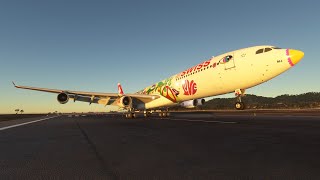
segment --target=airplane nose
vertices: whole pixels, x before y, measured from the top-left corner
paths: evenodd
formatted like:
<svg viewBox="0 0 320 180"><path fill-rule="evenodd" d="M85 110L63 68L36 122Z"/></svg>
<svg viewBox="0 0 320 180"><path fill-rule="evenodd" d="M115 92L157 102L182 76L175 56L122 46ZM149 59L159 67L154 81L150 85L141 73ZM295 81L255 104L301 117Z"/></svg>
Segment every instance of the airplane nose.
<svg viewBox="0 0 320 180"><path fill-rule="evenodd" d="M289 56L293 65L297 64L304 56L304 52L303 52L299 50L289 49Z"/></svg>

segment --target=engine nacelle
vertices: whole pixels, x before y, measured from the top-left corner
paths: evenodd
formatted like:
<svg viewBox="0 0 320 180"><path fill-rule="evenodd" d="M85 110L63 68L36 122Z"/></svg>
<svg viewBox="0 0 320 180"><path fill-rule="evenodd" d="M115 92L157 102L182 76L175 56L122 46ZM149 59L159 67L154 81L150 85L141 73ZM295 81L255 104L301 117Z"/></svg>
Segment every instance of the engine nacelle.
<svg viewBox="0 0 320 180"><path fill-rule="evenodd" d="M57 98L58 102L62 104L66 104L69 100L69 95L65 93L61 93L59 94L58 94Z"/></svg>
<svg viewBox="0 0 320 180"><path fill-rule="evenodd" d="M205 100L203 99L193 99L195 100L191 100L185 101L181 103L180 102L180 106L187 108L195 108L195 107L203 105L205 102Z"/></svg>
<svg viewBox="0 0 320 180"><path fill-rule="evenodd" d="M200 106L205 104L205 99L197 99L197 106Z"/></svg>
<svg viewBox="0 0 320 180"><path fill-rule="evenodd" d="M197 100L195 99L193 100L191 100L185 101L181 103L180 102L180 106L187 108L193 108L197 106Z"/></svg>
<svg viewBox="0 0 320 180"><path fill-rule="evenodd" d="M121 97L118 101L118 106L122 108L129 107L131 106L132 102L132 98L128 96L125 96Z"/></svg>

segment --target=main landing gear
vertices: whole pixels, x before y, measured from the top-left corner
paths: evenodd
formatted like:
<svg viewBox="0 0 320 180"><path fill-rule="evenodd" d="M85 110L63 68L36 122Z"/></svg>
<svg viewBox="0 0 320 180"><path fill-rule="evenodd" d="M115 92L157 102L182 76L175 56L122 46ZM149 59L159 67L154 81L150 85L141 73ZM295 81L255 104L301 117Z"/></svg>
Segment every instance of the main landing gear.
<svg viewBox="0 0 320 180"><path fill-rule="evenodd" d="M242 102L241 97L243 97L245 94L245 90L243 89L239 89L235 90L236 99L235 108L235 109L240 110L244 110L245 108L245 104Z"/></svg>
<svg viewBox="0 0 320 180"><path fill-rule="evenodd" d="M131 112L128 113L127 114L126 112L125 117L129 119L137 117L136 116L136 114Z"/></svg>
<svg viewBox="0 0 320 180"><path fill-rule="evenodd" d="M159 117L169 117L170 115L171 114L167 111L162 111L160 112L159 113Z"/></svg>
<svg viewBox="0 0 320 180"><path fill-rule="evenodd" d="M136 116L135 112L133 108L130 108L126 114L125 115L126 118L131 119L136 117Z"/></svg>
<svg viewBox="0 0 320 180"><path fill-rule="evenodd" d="M144 117L149 117L151 114L151 112L147 110L144 110Z"/></svg>
<svg viewBox="0 0 320 180"><path fill-rule="evenodd" d="M129 119L136 118L136 114L133 108L130 108L126 114L125 112L125 117ZM169 117L170 115L169 109L167 108L168 109L159 111L159 117ZM143 113L144 117L147 118L145 117L150 117L152 112L149 110L144 110Z"/></svg>
<svg viewBox="0 0 320 180"><path fill-rule="evenodd" d="M166 110L161 110L159 113L159 117L169 117L170 115L169 108L166 108Z"/></svg>

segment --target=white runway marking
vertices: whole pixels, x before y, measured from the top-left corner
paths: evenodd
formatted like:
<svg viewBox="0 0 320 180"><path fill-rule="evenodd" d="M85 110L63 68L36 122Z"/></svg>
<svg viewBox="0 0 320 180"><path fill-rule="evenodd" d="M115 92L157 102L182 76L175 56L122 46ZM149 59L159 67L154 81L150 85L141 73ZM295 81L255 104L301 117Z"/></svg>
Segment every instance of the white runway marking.
<svg viewBox="0 0 320 180"><path fill-rule="evenodd" d="M195 120L181 119L175 119L177 118L173 119L172 118L167 120L179 121L183 121L194 122L201 122L210 123L214 123L229 124L234 124L238 122L226 121L213 121L199 120Z"/></svg>
<svg viewBox="0 0 320 180"><path fill-rule="evenodd" d="M38 122L46 120L57 117L59 116L53 116L55 117L50 117L37 120L32 121L19 124L9 126L0 128L0 131L12 128L21 126L29 124Z"/></svg>

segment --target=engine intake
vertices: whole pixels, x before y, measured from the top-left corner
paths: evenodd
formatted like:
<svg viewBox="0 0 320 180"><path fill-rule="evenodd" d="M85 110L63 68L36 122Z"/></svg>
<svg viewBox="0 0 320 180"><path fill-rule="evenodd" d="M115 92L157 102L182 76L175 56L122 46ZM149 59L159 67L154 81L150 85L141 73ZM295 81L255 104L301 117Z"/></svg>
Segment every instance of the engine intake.
<svg viewBox="0 0 320 180"><path fill-rule="evenodd" d="M68 94L64 93L59 93L61 94L58 94L57 98L58 102L62 104L66 104L69 100L69 98Z"/></svg>
<svg viewBox="0 0 320 180"><path fill-rule="evenodd" d="M118 105L121 107L127 107L131 106L132 102L132 98L128 96L124 96L120 98L119 101Z"/></svg>

